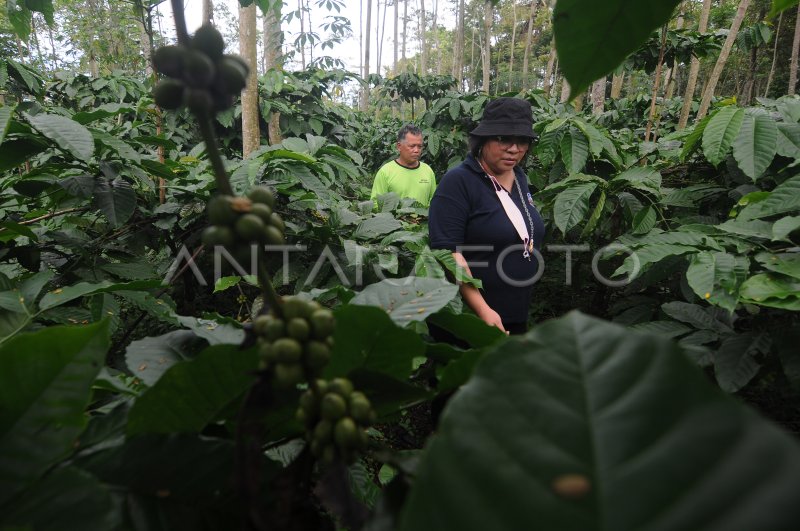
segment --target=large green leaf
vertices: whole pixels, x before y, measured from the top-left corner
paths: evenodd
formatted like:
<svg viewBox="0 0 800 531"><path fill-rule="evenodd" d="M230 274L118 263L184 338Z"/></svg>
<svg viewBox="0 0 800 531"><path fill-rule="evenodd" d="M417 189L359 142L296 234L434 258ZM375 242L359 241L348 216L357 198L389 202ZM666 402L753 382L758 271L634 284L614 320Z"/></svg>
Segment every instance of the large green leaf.
<svg viewBox="0 0 800 531"><path fill-rule="evenodd" d="M800 280L800 253L796 252L776 253L765 253L758 253L755 258L764 268Z"/></svg>
<svg viewBox="0 0 800 531"><path fill-rule="evenodd" d="M556 225L564 234L583 220L586 216L590 208L589 199L597 187L597 183L591 182L572 186L557 195L554 206L554 217Z"/></svg>
<svg viewBox="0 0 800 531"><path fill-rule="evenodd" d="M789 235L794 232L800 229L800 216L787 216L776 221L772 227L772 240L775 241L781 240L782 241L789 241Z"/></svg>
<svg viewBox="0 0 800 531"><path fill-rule="evenodd" d="M553 25L560 66L570 85L572 98L583 92L593 81L611 72L630 54L646 41L654 30L667 22L680 0L608 0L601 2L590 0L559 0L555 6L553 17Z"/></svg>
<svg viewBox="0 0 800 531"><path fill-rule="evenodd" d="M634 188L654 194L657 196L661 195L661 190L662 176L658 171L652 168L636 166L625 171L611 180L609 184L616 185L628 185Z"/></svg>
<svg viewBox="0 0 800 531"><path fill-rule="evenodd" d="M444 329L473 347L479 348L488 346L508 337L497 327L489 325L475 315L466 313L456 314L447 311L443 311L435 314L429 318L429 322Z"/></svg>
<svg viewBox="0 0 800 531"><path fill-rule="evenodd" d="M768 16L773 18L777 15L782 11L787 9L797 4L799 0L772 0L772 7Z"/></svg>
<svg viewBox="0 0 800 531"><path fill-rule="evenodd" d="M589 144L585 135L578 128L570 127L561 140L560 147L561 156L568 173L573 174L581 172L586 164L589 153Z"/></svg>
<svg viewBox="0 0 800 531"><path fill-rule="evenodd" d="M778 142L778 130L774 120L769 115L763 114L750 115L745 113L738 135L733 143L733 155L740 169L748 176L755 181L763 174L772 161L776 153Z"/></svg>
<svg viewBox="0 0 800 531"><path fill-rule="evenodd" d="M624 260L622 265L618 267L612 276L630 275L635 277L652 265L672 256L680 256L697 252L697 248L686 245L666 243L656 243L642 246L632 251Z"/></svg>
<svg viewBox="0 0 800 531"><path fill-rule="evenodd" d="M408 277L396 279L386 279L382 281L368 286L351 300L350 304L376 306L388 313L394 322L400 326L405 326L414 321L423 321L430 315L437 312L449 303L458 293L458 287L442 279L418 277Z"/></svg>
<svg viewBox="0 0 800 531"><path fill-rule="evenodd" d="M33 333L16 336L0 347L0 453L0 504L41 476L48 468L68 455L88 420L84 412L90 397L90 388L103 363L110 342L107 321L83 327L52 327Z"/></svg>
<svg viewBox="0 0 800 531"><path fill-rule="evenodd" d="M55 276L52 271L46 270L32 275L24 280L18 287L4 292L0 292L0 307L13 312L30 313L34 311L36 304L36 299L43 288Z"/></svg>
<svg viewBox="0 0 800 531"><path fill-rule="evenodd" d="M701 330L709 330L716 333L729 334L733 332L729 317L727 313L723 314L729 318L724 320L721 314L722 310L711 307L705 307L695 304L693 304L677 301L662 304L661 308L668 315L679 321L687 323Z"/></svg>
<svg viewBox="0 0 800 531"><path fill-rule="evenodd" d="M155 337L147 337L131 342L125 350L125 360L129 370L134 375L146 385L151 386L172 366L187 359L187 348L197 337L194 332L187 330L179 330Z"/></svg>
<svg viewBox="0 0 800 531"><path fill-rule="evenodd" d="M767 198L757 202L748 204L745 208L740 211L736 219L743 220L758 219L780 214L793 213L800 210L800 176L795 176L776 187Z"/></svg>
<svg viewBox="0 0 800 531"><path fill-rule="evenodd" d="M694 152L698 142L702 139L703 134L708 123L714 115L712 114L702 119L699 123L695 124L691 132L684 138L684 146L682 149L679 160L684 161L690 154Z"/></svg>
<svg viewBox="0 0 800 531"><path fill-rule="evenodd" d="M747 279L742 285L740 291L740 296L745 301L764 306L796 311L800 311L800 281L792 278L774 274L758 274Z"/></svg>
<svg viewBox="0 0 800 531"><path fill-rule="evenodd" d="M777 124L777 140L776 151L778 155L795 159L800 158L800 124L794 123L788 123L782 122Z"/></svg>
<svg viewBox="0 0 800 531"><path fill-rule="evenodd" d="M97 179L94 190L94 200L96 207L100 209L113 227L120 227L128 220L133 213L136 207L136 195L130 184L125 180L121 178L117 178L112 181L104 179Z"/></svg>
<svg viewBox="0 0 800 531"><path fill-rule="evenodd" d="M769 336L765 334L750 333L732 335L725 338L714 356L715 375L718 383L723 390L732 393L737 392L750 382L760 369L761 365L755 358L756 354L768 354L770 343Z"/></svg>
<svg viewBox="0 0 800 531"><path fill-rule="evenodd" d="M0 106L0 144L2 144L9 127L14 110L14 106Z"/></svg>
<svg viewBox="0 0 800 531"><path fill-rule="evenodd" d="M336 322L335 341L331 359L324 372L325 377L344 376L357 369L363 369L388 375L403 382L411 374L413 358L424 354L425 346L418 334L411 330L402 328L396 325L385 311L377 307L370 306L346 305L335 309Z"/></svg>
<svg viewBox="0 0 800 531"><path fill-rule="evenodd" d="M704 300L733 312L738 302L738 289L747 276L749 268L749 259L744 256L738 256L722 252L712 252L702 251L693 255L686 273L687 282L697 296Z"/></svg>
<svg viewBox="0 0 800 531"><path fill-rule="evenodd" d="M240 344L244 339L245 335L242 329L232 324L220 322L210 319L206 319L189 316L177 316L177 320L185 327L190 329L199 337L208 341L209 345L228 344Z"/></svg>
<svg viewBox="0 0 800 531"><path fill-rule="evenodd" d="M59 306L80 297L100 293L108 293L117 291L134 290L143 290L160 287L160 281L156 280L149 281L137 281L122 283L107 281L103 281L98 283L80 282L71 286L56 289L45 294L39 302L40 309L44 310Z"/></svg>
<svg viewBox="0 0 800 531"><path fill-rule="evenodd" d="M702 140L703 151L708 161L717 166L727 155L733 142L737 137L745 116L745 111L734 106L729 106L721 109L710 119L704 130Z"/></svg>
<svg viewBox="0 0 800 531"><path fill-rule="evenodd" d="M143 433L165 433L198 432L214 419L232 401L243 394L255 378L254 374L258 364L258 356L255 348L240 350L238 346L220 345L207 348L194 360L177 363L165 372L159 380L138 399L130 410L127 430L128 436Z"/></svg>
<svg viewBox="0 0 800 531"><path fill-rule="evenodd" d="M360 223L353 234L353 239L370 240L385 235L402 228L402 223L389 214L385 213L381 213L369 218Z"/></svg>
<svg viewBox="0 0 800 531"><path fill-rule="evenodd" d="M800 522L800 506L795 495L800 488L800 448L794 439L712 385L673 342L656 336L645 335L574 312L563 318L540 325L525 337L512 339L492 351L478 364L472 378L447 404L438 429L419 465L399 526L400 531L516 529L550 529L562 531L602 531L702 529L706 531L794 529Z"/></svg>
<svg viewBox="0 0 800 531"><path fill-rule="evenodd" d="M117 529L121 522L121 516L109 490L90 474L73 466L70 466L56 470L35 484L5 509L0 517L0 529L34 529L38 531L85 531L89 529L103 530Z"/></svg>
<svg viewBox="0 0 800 531"><path fill-rule="evenodd" d="M51 140L63 150L70 153L79 161L86 162L91 158L94 152L94 140L89 130L75 121L62 116L41 113L35 116L24 114L31 125L46 137Z"/></svg>

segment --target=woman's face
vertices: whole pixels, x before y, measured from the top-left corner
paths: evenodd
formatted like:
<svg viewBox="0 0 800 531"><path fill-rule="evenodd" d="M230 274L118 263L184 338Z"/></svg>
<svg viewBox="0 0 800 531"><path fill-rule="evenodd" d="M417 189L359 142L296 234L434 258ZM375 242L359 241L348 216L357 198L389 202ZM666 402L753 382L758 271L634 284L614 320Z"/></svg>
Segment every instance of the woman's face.
<svg viewBox="0 0 800 531"><path fill-rule="evenodd" d="M522 160L530 146L530 139L526 137L508 136L497 136L495 137L490 137L484 144L481 150L481 158L490 171L498 175L507 173Z"/></svg>

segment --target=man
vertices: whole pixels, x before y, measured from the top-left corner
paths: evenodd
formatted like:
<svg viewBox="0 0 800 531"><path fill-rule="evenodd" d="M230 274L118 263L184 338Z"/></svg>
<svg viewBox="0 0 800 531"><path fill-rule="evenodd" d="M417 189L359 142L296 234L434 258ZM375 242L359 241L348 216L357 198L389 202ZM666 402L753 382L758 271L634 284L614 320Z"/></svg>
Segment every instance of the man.
<svg viewBox="0 0 800 531"><path fill-rule="evenodd" d="M421 128L408 124L402 127L398 133L396 146L399 154L398 158L382 166L376 174L370 198L375 201L379 195L391 192L395 193L401 197L408 197L414 199L424 206L428 207L435 190L436 185L434 173L428 165L419 161L423 147L423 138Z"/></svg>

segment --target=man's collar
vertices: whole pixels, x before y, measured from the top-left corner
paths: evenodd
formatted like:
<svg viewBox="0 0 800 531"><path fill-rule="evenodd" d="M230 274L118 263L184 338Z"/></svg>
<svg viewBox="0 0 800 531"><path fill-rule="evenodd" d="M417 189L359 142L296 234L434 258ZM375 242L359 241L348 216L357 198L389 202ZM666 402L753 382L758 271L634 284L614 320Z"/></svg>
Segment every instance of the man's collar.
<svg viewBox="0 0 800 531"><path fill-rule="evenodd" d="M400 166L404 168L413 170L414 169L418 169L421 165L421 161L417 161L417 162L416 166L413 166L413 167L402 164L399 159L395 159L394 161Z"/></svg>

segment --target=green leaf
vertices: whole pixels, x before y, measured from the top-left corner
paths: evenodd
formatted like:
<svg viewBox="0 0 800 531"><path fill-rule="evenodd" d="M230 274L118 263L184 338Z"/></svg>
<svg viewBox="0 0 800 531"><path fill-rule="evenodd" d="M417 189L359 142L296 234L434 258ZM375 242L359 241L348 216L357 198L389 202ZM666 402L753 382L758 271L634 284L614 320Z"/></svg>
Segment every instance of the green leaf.
<svg viewBox="0 0 800 531"><path fill-rule="evenodd" d="M631 234L640 235L646 234L649 232L655 227L657 219L656 210L651 204L639 211L634 217Z"/></svg>
<svg viewBox="0 0 800 531"><path fill-rule="evenodd" d="M442 279L418 277L408 277L397 279L386 279L380 282L367 286L351 300L349 304L376 306L385 311L397 325L403 327L414 321L424 321L427 317L445 307L458 293L458 287Z"/></svg>
<svg viewBox="0 0 800 531"><path fill-rule="evenodd" d="M740 288L740 297L744 301L764 306L796 311L800 311L800 281L792 278L774 274L758 274L747 279Z"/></svg>
<svg viewBox="0 0 800 531"><path fill-rule="evenodd" d="M596 205L587 223L581 233L581 239L588 238L598 223L604 211L606 202L606 191L602 190Z"/></svg>
<svg viewBox="0 0 800 531"><path fill-rule="evenodd" d="M722 252L712 252L702 251L693 255L686 273L686 278L689 285L698 297L732 312L737 307L739 286L746 280L749 269L749 258L742 256L736 256Z"/></svg>
<svg viewBox="0 0 800 531"><path fill-rule="evenodd" d="M558 0L553 13L553 25L560 67L571 86L570 99L581 93L595 80L611 72L646 41L654 30L666 23L680 0L607 0L603 2L588 0Z"/></svg>
<svg viewBox="0 0 800 531"><path fill-rule="evenodd" d="M62 149L70 153L79 161L87 162L92 158L94 151L94 140L89 130L73 120L62 116L42 113L34 116L24 113L25 117L32 126L55 143Z"/></svg>
<svg viewBox="0 0 800 531"><path fill-rule="evenodd" d="M0 143L1 145L9 128L15 107L13 106L0 106Z"/></svg>
<svg viewBox="0 0 800 531"><path fill-rule="evenodd" d="M589 145L586 137L578 128L569 128L569 131L561 138L560 149L563 161L568 173L571 174L580 173L586 164L589 153Z"/></svg>
<svg viewBox="0 0 800 531"><path fill-rule="evenodd" d="M242 276L227 276L219 278L215 281L213 293L224 291L239 284L242 279Z"/></svg>
<svg viewBox="0 0 800 531"><path fill-rule="evenodd" d="M780 12L785 10L797 4L799 0L772 0L772 7L770 11L768 16L771 18L775 18Z"/></svg>
<svg viewBox="0 0 800 531"><path fill-rule="evenodd" d="M688 156L692 154L697 146L698 141L700 141L706 128L708 123L714 115L712 114L702 119L699 123L695 124L691 132L684 138L684 146L681 151L680 160L682 163Z"/></svg>
<svg viewBox="0 0 800 531"><path fill-rule="evenodd" d="M0 500L0 504L41 476L46 470L69 454L88 420L84 411L89 402L91 385L103 364L110 342L107 321L83 327L52 327L33 333L16 336L0 347L0 425Z"/></svg>
<svg viewBox="0 0 800 531"><path fill-rule="evenodd" d="M574 185L558 194L555 201L554 208L554 216L556 225L564 234L583 220L587 215L589 208L589 199L597 187L597 183L592 182Z"/></svg>
<svg viewBox="0 0 800 531"><path fill-rule="evenodd" d="M754 181L760 177L771 163L776 153L778 138L778 130L774 120L766 114L759 114L753 115L745 114L739 133L733 144L733 155L740 169Z"/></svg>
<svg viewBox="0 0 800 531"><path fill-rule="evenodd" d="M0 147L0 171L12 169L28 161L35 155L47 150L49 146L39 135L27 135L20 138L13 138L6 141Z"/></svg>
<svg viewBox="0 0 800 531"><path fill-rule="evenodd" d="M132 290L142 290L160 287L160 281L156 280L150 281L136 281L124 283L119 283L108 281L103 281L98 283L80 282L72 286L57 289L47 293L42 298L39 304L40 309L44 310L58 306L77 298L98 293L108 293L117 291Z"/></svg>
<svg viewBox="0 0 800 531"><path fill-rule="evenodd" d="M130 184L125 180L121 178L117 178L112 181L104 179L100 179L96 182L94 192L94 204L105 215L112 227L121 227L130 217L133 213L136 207L136 195Z"/></svg>
<svg viewBox="0 0 800 531"><path fill-rule="evenodd" d="M796 159L800 158L800 124L794 123L788 123L782 122L777 124L777 141L776 150L777 154L782 156Z"/></svg>
<svg viewBox="0 0 800 531"><path fill-rule="evenodd" d="M118 277L131 280L139 280L152 279L156 274L151 264L144 262L126 262L110 263L100 266L101 269Z"/></svg>
<svg viewBox="0 0 800 531"><path fill-rule="evenodd" d="M735 393L747 385L758 372L761 365L754 357L757 353L768 354L771 341L768 335L750 332L742 334L728 336L722 342L714 357L714 372L720 388L729 393Z"/></svg>
<svg viewBox="0 0 800 531"><path fill-rule="evenodd" d="M36 483L5 510L0 520L4 529L34 529L38 531L84 531L90 529L117 529L121 522L121 513L112 498L110 490L90 474L74 466L68 466L56 470Z"/></svg>
<svg viewBox="0 0 800 531"><path fill-rule="evenodd" d="M668 315L679 321L689 324L696 328L723 334L731 334L733 331L729 323L723 321L718 313L723 311L709 307L703 307L699 305L676 301L667 303L661 305L661 309Z"/></svg>
<svg viewBox="0 0 800 531"><path fill-rule="evenodd" d="M690 327L674 321L650 321L637 324L630 327L633 330L644 333L658 335L668 338L674 338L686 334L692 330Z"/></svg>
<svg viewBox="0 0 800 531"><path fill-rule="evenodd" d="M335 341L331 360L324 372L324 377L345 376L356 369L363 369L388 375L395 379L403 381L411 374L413 358L423 355L425 347L418 334L411 330L402 328L396 325L385 311L373 306L346 305L335 309L336 323Z"/></svg>
<svg viewBox="0 0 800 531"><path fill-rule="evenodd" d="M478 348L486 347L508 337L497 327L489 325L475 315L466 313L460 314L456 314L446 311L442 311L432 315L427 321L449 332L458 338L468 343L471 347Z"/></svg>
<svg viewBox="0 0 800 531"><path fill-rule="evenodd" d="M777 253L765 253L758 253L755 258L764 268L800 280L800 253L795 252Z"/></svg>
<svg viewBox="0 0 800 531"><path fill-rule="evenodd" d="M787 216L775 222L772 227L772 241L784 241L791 242L789 235L800 228L800 216Z"/></svg>
<svg viewBox="0 0 800 531"><path fill-rule="evenodd" d="M15 33L19 36L21 40L27 43L31 32L32 22L32 15L30 10L22 3L18 4L15 2L8 1L7 4L7 9L6 13L11 23Z"/></svg>
<svg viewBox="0 0 800 531"><path fill-rule="evenodd" d="M126 162L130 161L135 162L141 162L141 155L133 149L127 142L105 132L92 129L91 132L93 137L99 145L109 148L118 154Z"/></svg>
<svg viewBox="0 0 800 531"><path fill-rule="evenodd" d="M194 332L187 330L179 330L155 337L146 337L142 339L133 341L128 345L125 351L125 361L130 373L148 386L154 385L158 380L170 367L188 358L187 349L196 339Z"/></svg>
<svg viewBox="0 0 800 531"><path fill-rule="evenodd" d="M361 222L351 236L355 239L370 240L390 233L397 230L402 229L402 223L389 214L385 213L380 213Z"/></svg>
<svg viewBox="0 0 800 531"><path fill-rule="evenodd" d="M633 188L648 192L657 196L661 195L662 176L658 171L652 168L636 166L625 171L611 180L609 184L613 185L620 184L627 184Z"/></svg>
<svg viewBox="0 0 800 531"><path fill-rule="evenodd" d="M155 160L143 159L138 161L138 165L147 172L152 175L163 178L168 181L175 179L176 175L168 166Z"/></svg>
<svg viewBox="0 0 800 531"><path fill-rule="evenodd" d="M572 123L585 135L589 142L589 148L592 156L596 158L600 156L604 147L604 141L608 139L603 133L592 125L578 118L573 118Z"/></svg>
<svg viewBox="0 0 800 531"><path fill-rule="evenodd" d="M770 240L773 233L772 229L773 225L772 223L760 220L748 220L732 219L716 226L716 228L729 233L740 235L765 239Z"/></svg>
<svg viewBox="0 0 800 531"><path fill-rule="evenodd" d="M713 115L704 130L702 140L703 151L708 161L717 166L727 155L734 140L736 139L744 120L745 114L744 110L733 106L728 106L721 109Z"/></svg>
<svg viewBox="0 0 800 531"><path fill-rule="evenodd" d="M18 287L8 291L0 292L0 307L10 311L22 313L33 313L35 310L35 303L36 299L43 288L55 275L52 271L46 270L32 275L25 279Z"/></svg>
<svg viewBox="0 0 800 531"><path fill-rule="evenodd" d="M800 449L791 436L714 387L671 340L641 334L574 312L563 318L544 323L522 338L512 338L486 355L467 384L448 402L435 437L429 441L401 515L399 531L515 529L557 529L561 531L660 529L792 529L800 517L795 493L800 489ZM563 483L564 475L574 475L587 482L586 489L568 489Z"/></svg>
<svg viewBox="0 0 800 531"><path fill-rule="evenodd" d="M143 433L165 433L198 432L215 419L233 400L242 395L254 380L254 373L258 364L258 355L255 348L243 350L234 345L218 345L207 348L194 360L177 363L167 370L155 384L137 399L130 411L126 433L130 436Z"/></svg>
<svg viewBox="0 0 800 531"><path fill-rule="evenodd" d="M114 103L106 103L87 112L79 112L73 115L72 119L77 122L84 125L100 119L112 117L121 114L135 112L135 108L129 105Z"/></svg>
<svg viewBox="0 0 800 531"><path fill-rule="evenodd" d="M614 272L613 276L630 275L635 278L650 266L672 256L680 256L697 252L697 248L685 245L666 243L654 243L645 245L636 249L624 259L623 264Z"/></svg>
<svg viewBox="0 0 800 531"><path fill-rule="evenodd" d="M800 209L800 175L789 179L775 188L766 199L753 203L749 204L739 212L737 219L742 220L758 219L780 214L792 213Z"/></svg>
<svg viewBox="0 0 800 531"><path fill-rule="evenodd" d="M241 328L225 323L220 323L214 320L197 318L190 316L177 316L178 321L185 327L190 329L198 336L208 341L210 345L230 344L240 344L244 339L245 334Z"/></svg>

